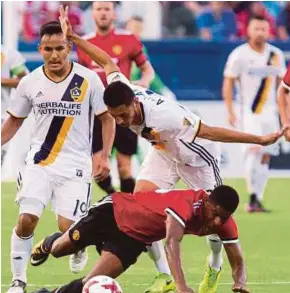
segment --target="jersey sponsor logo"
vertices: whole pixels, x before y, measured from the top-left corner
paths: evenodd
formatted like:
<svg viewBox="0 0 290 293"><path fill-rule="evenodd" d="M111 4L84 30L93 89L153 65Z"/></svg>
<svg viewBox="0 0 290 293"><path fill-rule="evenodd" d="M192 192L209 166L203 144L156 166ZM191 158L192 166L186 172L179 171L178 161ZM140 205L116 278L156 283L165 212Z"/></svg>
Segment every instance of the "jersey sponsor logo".
<svg viewBox="0 0 290 293"><path fill-rule="evenodd" d="M53 114L51 115L60 116L64 116L68 117L69 116L73 117L74 116L80 116L81 114L81 109L82 105L80 103L76 103L68 102L62 101L64 102L47 102L37 103L36 106L38 109L38 113L42 115Z"/></svg>
<svg viewBox="0 0 290 293"><path fill-rule="evenodd" d="M74 230L73 234L72 235L73 240L78 241L80 238L80 234L79 230Z"/></svg>
<svg viewBox="0 0 290 293"><path fill-rule="evenodd" d="M73 117L61 116L54 116L52 120L44 141L39 151L35 154L34 159L35 164L40 164L41 166L45 166L53 163L63 147L64 143L73 123L74 119ZM87 92L88 86L87 80L77 74L75 74L72 79L65 92L61 100L63 102L74 102L71 96L71 89L75 88L76 86L80 88L81 93L78 99L80 103L84 100ZM52 110L57 110L56 108Z"/></svg>
<svg viewBox="0 0 290 293"><path fill-rule="evenodd" d="M121 46L120 45L116 45L112 47L112 50L115 55L120 55L121 54L123 50Z"/></svg>

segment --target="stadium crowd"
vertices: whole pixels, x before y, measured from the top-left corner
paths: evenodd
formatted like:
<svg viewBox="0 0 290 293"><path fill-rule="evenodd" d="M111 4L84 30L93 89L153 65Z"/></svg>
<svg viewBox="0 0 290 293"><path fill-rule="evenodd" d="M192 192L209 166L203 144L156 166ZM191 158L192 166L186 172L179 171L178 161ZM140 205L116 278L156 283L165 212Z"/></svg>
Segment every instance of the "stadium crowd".
<svg viewBox="0 0 290 293"><path fill-rule="evenodd" d="M268 19L271 27L271 38L277 40L289 41L290 31L290 1L230 1L226 2L218 1L154 1L149 4L158 9L161 26L161 33L159 37L165 38L178 37L191 37L206 41L211 40L228 40L245 39L247 23L252 16L260 16ZM58 8L60 4L70 5L70 13L69 18L76 32L83 34L94 30L94 23L89 21L91 12L91 1L49 1L45 2L35 1L25 1L21 7L22 21L23 24L20 29L20 33L25 41L34 41L38 36L38 28L43 24L58 17ZM119 21L118 26L125 26L128 9L122 1L116 1L116 7ZM146 5L149 3L141 2L131 2L130 7L131 13L139 16L143 16L142 5Z"/></svg>

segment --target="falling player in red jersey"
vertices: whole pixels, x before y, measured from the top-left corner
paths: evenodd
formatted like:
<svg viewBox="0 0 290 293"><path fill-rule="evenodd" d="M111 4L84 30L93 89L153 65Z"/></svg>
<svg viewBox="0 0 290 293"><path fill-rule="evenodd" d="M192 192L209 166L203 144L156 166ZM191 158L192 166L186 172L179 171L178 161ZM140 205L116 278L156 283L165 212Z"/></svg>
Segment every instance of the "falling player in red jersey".
<svg viewBox="0 0 290 293"><path fill-rule="evenodd" d="M98 30L86 36L87 41L103 49L114 61L118 66L123 74L128 78L130 78L132 64L134 61L140 69L142 73L141 79L137 81L138 84L147 88L154 77L154 71L142 49L142 44L138 38L128 31L121 29L114 28L114 22L116 15L113 1L95 1L92 5L92 14ZM117 162L120 179L120 187L122 192L133 192L135 184L135 180L132 175L131 164L131 158L137 151L137 136L130 130L117 126L114 145L117 151ZM106 75L103 69L86 54L81 50L77 48L78 62L84 66L95 71L101 78L105 86L107 86ZM102 128L99 120L95 119L94 127L93 144L94 161L98 161L102 153L101 151L103 147L102 138ZM98 185L107 193L115 192L110 176L101 181L96 178Z"/></svg>
<svg viewBox="0 0 290 293"><path fill-rule="evenodd" d="M34 263L43 264L51 254L55 257L60 257L71 254L90 245L95 245L101 255L91 272L84 278L79 279L57 289L57 293L81 293L84 284L92 277L98 275L105 275L116 278L135 262L141 253L146 250L146 246L165 237L165 247L168 261L177 289L177 293L192 293L196 291L189 288L184 276L180 256L180 242L185 234L191 234L199 236L203 236L215 233L219 236L224 245L232 270L233 281L232 292L250 293L246 285L246 269L238 239L238 230L234 219L232 215L238 206L239 202L239 197L237 193L232 187L221 185L213 190L210 194L201 189L196 191L190 190L182 190L138 192L134 194L116 193L105 197L91 208L87 215L74 225L64 234L57 232L47 237L35 247L31 257ZM42 290L37 292L50 292Z"/></svg>
<svg viewBox="0 0 290 293"><path fill-rule="evenodd" d="M289 63L287 71L278 89L277 99L278 101L279 110L281 118L281 121L284 127L285 126L290 125L290 63ZM290 141L290 129L285 133L285 137L287 141Z"/></svg>

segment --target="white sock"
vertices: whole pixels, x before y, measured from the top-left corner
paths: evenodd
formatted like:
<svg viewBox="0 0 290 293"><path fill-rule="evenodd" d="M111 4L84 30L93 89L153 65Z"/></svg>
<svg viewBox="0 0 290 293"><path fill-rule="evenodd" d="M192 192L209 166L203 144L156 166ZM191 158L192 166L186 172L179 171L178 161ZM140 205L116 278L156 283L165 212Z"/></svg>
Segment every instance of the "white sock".
<svg viewBox="0 0 290 293"><path fill-rule="evenodd" d="M246 157L245 164L245 175L247 183L248 188L248 192L251 194L253 193L257 195L257 194L259 190L259 171L259 167L261 159L261 155L259 153L249 152Z"/></svg>
<svg viewBox="0 0 290 293"><path fill-rule="evenodd" d="M12 233L11 240L11 271L13 276L13 280L17 279L27 283L27 275L26 277L27 264L29 257L30 257L33 243L33 234L29 237L24 238L20 238L16 233L14 228Z"/></svg>
<svg viewBox="0 0 290 293"><path fill-rule="evenodd" d="M263 196L265 188L267 184L269 172L269 166L268 164L264 164L260 163L258 167L259 179L258 177L257 187L257 191L256 196L257 194L257 198L260 202L263 200Z"/></svg>
<svg viewBox="0 0 290 293"><path fill-rule="evenodd" d="M207 237L208 243L211 249L211 253L209 257L209 266L214 269L219 270L220 270L223 263L222 253L223 245L221 241L217 235L210 235Z"/></svg>
<svg viewBox="0 0 290 293"><path fill-rule="evenodd" d="M152 243L152 245L147 247L149 256L152 258L158 271L166 274L171 275L170 269L168 264L164 248L162 241L160 241Z"/></svg>

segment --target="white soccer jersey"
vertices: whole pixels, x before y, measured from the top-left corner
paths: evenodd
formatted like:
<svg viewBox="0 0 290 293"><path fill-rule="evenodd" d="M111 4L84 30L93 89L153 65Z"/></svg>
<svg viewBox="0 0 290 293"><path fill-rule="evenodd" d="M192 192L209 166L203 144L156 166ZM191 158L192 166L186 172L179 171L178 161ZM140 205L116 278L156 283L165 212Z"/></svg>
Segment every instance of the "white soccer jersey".
<svg viewBox="0 0 290 293"><path fill-rule="evenodd" d="M12 49L8 49L5 47L1 45L1 77L6 78L10 78L16 76L21 73L26 71L25 60L21 53L16 50ZM10 93L11 89L3 86L1 86L1 114L3 115L6 111L9 104Z"/></svg>
<svg viewBox="0 0 290 293"><path fill-rule="evenodd" d="M97 74L76 63L72 63L72 69L66 79L58 83L51 80L45 75L43 65L22 79L16 91L16 95L10 106L8 111L12 116L19 117L27 117L32 108L35 118L35 127L32 136L31 147L26 160L27 164L37 164L53 169L56 174L71 178L75 177L84 178L90 180L92 171L91 152L91 143L93 114L99 115L108 110L103 101L104 86Z"/></svg>
<svg viewBox="0 0 290 293"><path fill-rule="evenodd" d="M286 70L285 61L282 51L276 47L275 47L267 43L263 53L260 53L252 49L248 43L238 46L229 56L225 67L224 74L225 77L237 78L238 94L238 101L242 107L243 112L246 114L262 114L267 112L267 110L276 111L277 107L276 99L277 81L277 77L283 78Z"/></svg>
<svg viewBox="0 0 290 293"><path fill-rule="evenodd" d="M142 124L137 126L135 125L130 127L132 131L148 140L155 148L163 152L167 157L176 162L187 165L196 166L202 166L211 164L213 159L218 156L219 152L217 147L218 143L196 137L201 123L201 119L184 106L173 101L165 98L145 88L131 84L123 74L117 72L110 74L107 78L108 84L115 81L119 80L129 85L140 102L143 118Z"/></svg>

